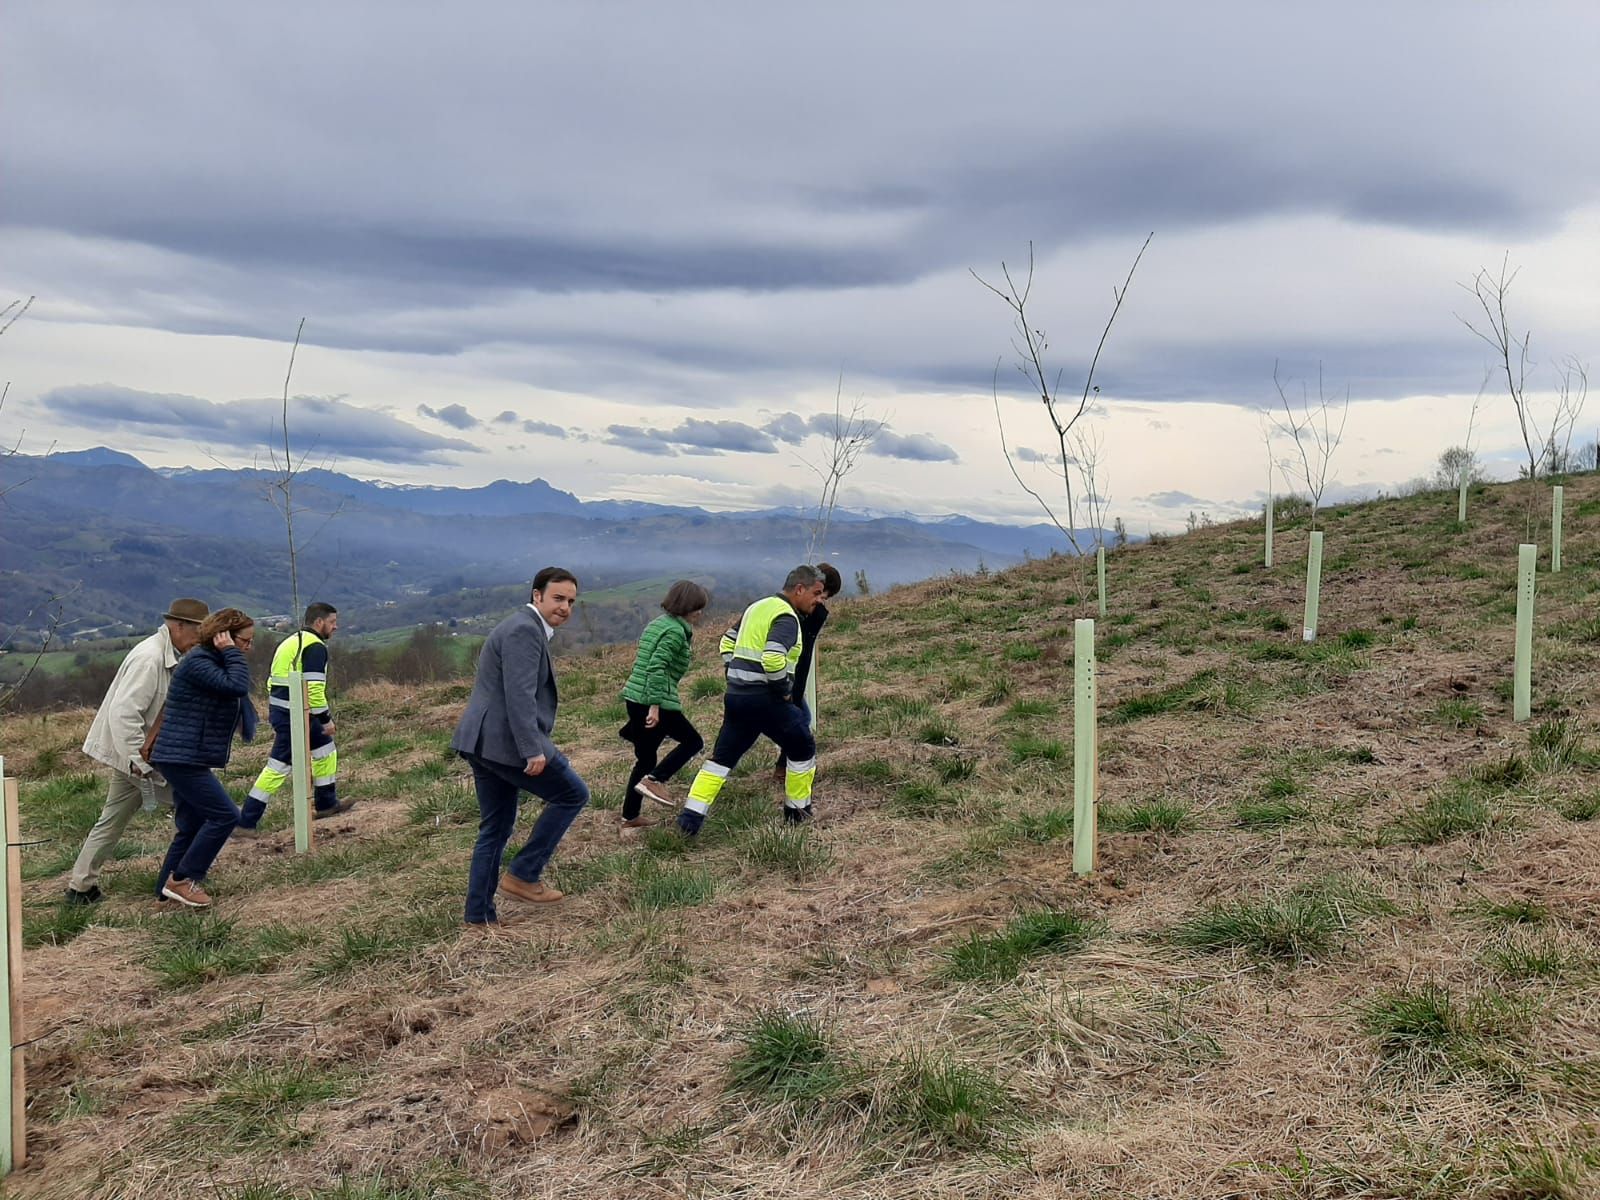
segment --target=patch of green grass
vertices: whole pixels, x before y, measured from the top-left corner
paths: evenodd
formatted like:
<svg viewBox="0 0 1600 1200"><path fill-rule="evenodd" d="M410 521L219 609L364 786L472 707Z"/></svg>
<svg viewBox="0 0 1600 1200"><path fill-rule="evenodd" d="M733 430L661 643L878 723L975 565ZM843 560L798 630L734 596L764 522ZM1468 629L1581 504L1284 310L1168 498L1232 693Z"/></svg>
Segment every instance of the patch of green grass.
<svg viewBox="0 0 1600 1200"><path fill-rule="evenodd" d="M829 768L829 778L841 778L875 788L886 784L893 780L896 770L884 759L871 758L869 759L843 762Z"/></svg>
<svg viewBox="0 0 1600 1200"><path fill-rule="evenodd" d="M1455 728L1465 728L1474 727L1481 723L1483 716L1482 707L1467 698L1452 696L1440 700L1433 712L1433 719L1442 724Z"/></svg>
<svg viewBox="0 0 1600 1200"><path fill-rule="evenodd" d="M257 1066L248 1064L227 1073L218 1082L218 1092L211 1100L180 1110L173 1124L180 1134L212 1149L248 1149L264 1145L281 1149L303 1144L311 1139L295 1120L308 1106L340 1096L349 1082L342 1073L326 1070L305 1061L283 1066Z"/></svg>
<svg viewBox="0 0 1600 1200"><path fill-rule="evenodd" d="M22 927L24 947L65 946L101 918L98 923L106 924L113 923L106 914L97 912L95 906L68 903L63 900L46 906L24 907Z"/></svg>
<svg viewBox="0 0 1600 1200"><path fill-rule="evenodd" d="M942 782L950 783L969 780L977 773L978 759L975 755L957 753L939 756L934 762L934 768Z"/></svg>
<svg viewBox="0 0 1600 1200"><path fill-rule="evenodd" d="M481 815L475 793L452 780L422 790L409 801L407 812L408 822L418 825L462 825L476 822Z"/></svg>
<svg viewBox="0 0 1600 1200"><path fill-rule="evenodd" d="M553 864L549 874L551 884L563 892L576 895L600 886L609 881L629 875L635 869L635 856L627 851L619 851L578 860L566 859Z"/></svg>
<svg viewBox="0 0 1600 1200"><path fill-rule="evenodd" d="M916 736L920 743L936 746L952 747L960 743L959 731L953 722L942 716L937 717L923 725Z"/></svg>
<svg viewBox="0 0 1600 1200"><path fill-rule="evenodd" d="M745 861L758 868L780 872L796 880L816 877L832 863L832 854L826 845L816 839L808 827L768 825L758 828L742 845Z"/></svg>
<svg viewBox="0 0 1600 1200"><path fill-rule="evenodd" d="M389 757L407 750L412 744L411 740L403 735L381 734L360 747L359 753L364 759L373 760Z"/></svg>
<svg viewBox="0 0 1600 1200"><path fill-rule="evenodd" d="M412 912L404 912L374 923L341 926L338 931L338 939L324 956L310 965L310 975L315 979L341 978L359 969L378 963L393 963L409 959L457 929L461 920L459 904L454 899Z"/></svg>
<svg viewBox="0 0 1600 1200"><path fill-rule="evenodd" d="M972 1152L987 1149L1007 1140L1016 1128L1020 1109L1014 1097L991 1074L941 1055L913 1052L891 1064L890 1077L875 1098L872 1115L876 1123L890 1127L899 1138L918 1142L937 1152Z"/></svg>
<svg viewBox="0 0 1600 1200"><path fill-rule="evenodd" d="M699 868L665 867L651 859L641 859L635 873L635 889L629 903L636 910L649 911L678 907L696 906L708 902L715 893L715 882L709 871Z"/></svg>
<svg viewBox="0 0 1600 1200"><path fill-rule="evenodd" d="M925 780L912 780L904 783L898 788L890 806L898 814L916 818L925 818L938 815L952 807L956 800L946 792L939 785Z"/></svg>
<svg viewBox="0 0 1600 1200"><path fill-rule="evenodd" d="M699 676L690 682L688 692L690 700L703 700L722 696L726 690L726 682L721 676Z"/></svg>
<svg viewBox="0 0 1600 1200"><path fill-rule="evenodd" d="M1364 649L1373 645L1375 641L1375 635L1370 631L1358 628L1348 630L1341 634L1338 641L1344 648L1354 650Z"/></svg>
<svg viewBox="0 0 1600 1200"><path fill-rule="evenodd" d="M1044 911L1024 914L995 934L973 933L947 951L943 974L950 979L968 981L1002 981L1012 979L1023 970L1029 960L1042 955L1057 955L1077 952L1104 930L1104 924L1073 911Z"/></svg>
<svg viewBox="0 0 1600 1200"><path fill-rule="evenodd" d="M1456 1068L1473 1061L1480 1020L1445 987L1431 982L1416 987L1404 986L1380 992L1364 1005L1359 1013L1361 1029L1375 1041L1380 1052L1389 1060L1412 1069Z"/></svg>
<svg viewBox="0 0 1600 1200"><path fill-rule="evenodd" d="M833 1048L828 1030L814 1018L770 1008L757 1014L740 1036L742 1048L729 1065L729 1079L731 1088L784 1102L812 1103L838 1094L850 1079L853 1072Z"/></svg>
<svg viewBox="0 0 1600 1200"><path fill-rule="evenodd" d="M1428 982L1416 987L1408 985L1379 992L1358 1011L1361 1026L1391 1065L1416 1074L1447 1078L1469 1073L1485 1076L1510 1087L1525 1088L1526 1064L1514 1047L1531 1025L1536 1007L1526 996L1489 989L1467 998L1457 998L1444 985Z"/></svg>
<svg viewBox="0 0 1600 1200"><path fill-rule="evenodd" d="M1004 720L1028 720L1056 716L1059 707L1055 701L1047 699L1022 699L1011 704L1003 715Z"/></svg>
<svg viewBox="0 0 1600 1200"><path fill-rule="evenodd" d="M1059 739L1041 737L1030 732L1025 731L1014 735L1009 739L1008 744L1012 759L1018 763L1036 761L1060 762L1070 758L1070 753L1064 742Z"/></svg>
<svg viewBox="0 0 1600 1200"><path fill-rule="evenodd" d="M1267 829L1297 823L1308 818L1311 812L1305 807L1288 800L1274 799L1240 801L1235 807L1235 821L1240 827L1248 829Z"/></svg>
<svg viewBox="0 0 1600 1200"><path fill-rule="evenodd" d="M1004 675L992 675L979 697L979 704L984 707L995 707L1006 702L1013 693L1013 686L1009 677Z"/></svg>
<svg viewBox="0 0 1600 1200"><path fill-rule="evenodd" d="M1576 732L1566 717L1541 722L1529 732L1529 766L1537 772L1557 771L1579 764L1585 757Z"/></svg>
<svg viewBox="0 0 1600 1200"><path fill-rule="evenodd" d="M235 919L218 917L214 913L185 911L167 914L154 924L147 964L167 988L189 987L237 974L252 974L273 970L287 955L317 939L315 926L276 924L241 929Z"/></svg>
<svg viewBox="0 0 1600 1200"><path fill-rule="evenodd" d="M1600 790L1582 795L1564 798L1557 803L1556 808L1560 815L1570 821L1583 822L1593 820L1600 816Z"/></svg>
<svg viewBox="0 0 1600 1200"><path fill-rule="evenodd" d="M1473 906L1473 911L1484 918L1497 923L1514 926L1523 925L1529 926L1545 924L1550 920L1549 909L1542 903L1524 898L1516 898L1508 901L1482 900Z"/></svg>
<svg viewBox="0 0 1600 1200"><path fill-rule="evenodd" d="M1152 800L1125 806L1113 805L1104 806L1100 811L1098 823L1100 829L1107 832L1146 832L1176 835L1184 831L1191 823L1188 807L1172 800Z"/></svg>
<svg viewBox="0 0 1600 1200"><path fill-rule="evenodd" d="M1179 946L1209 952L1243 950L1258 957L1298 963L1326 957L1341 946L1358 918L1393 911L1393 906L1366 883L1349 877L1334 876L1305 885L1281 896L1227 902L1210 907L1178 925L1170 935Z"/></svg>
<svg viewBox="0 0 1600 1200"><path fill-rule="evenodd" d="M1502 821L1479 788L1468 782L1457 781L1431 796L1422 806L1398 818L1385 833L1393 840L1418 845L1438 844L1466 834L1486 832Z"/></svg>
<svg viewBox="0 0 1600 1200"><path fill-rule="evenodd" d="M1587 972L1593 965L1588 957L1548 935L1536 938L1506 938L1483 953L1483 963L1498 975L1517 981L1562 979Z"/></svg>
<svg viewBox="0 0 1600 1200"><path fill-rule="evenodd" d="M1261 789L1261 794L1265 799L1278 801L1287 800L1301 794L1304 788L1290 766L1281 766L1276 768L1265 777Z"/></svg>
<svg viewBox="0 0 1600 1200"><path fill-rule="evenodd" d="M1206 669L1170 687L1135 696L1115 706L1105 715L1105 723L1114 725L1165 713L1188 711L1215 706L1202 700L1218 682L1216 670Z"/></svg>
<svg viewBox="0 0 1600 1200"><path fill-rule="evenodd" d="M1485 787L1495 791L1506 791L1518 787L1531 777L1529 762L1514 752L1503 759L1490 761L1473 770L1471 778Z"/></svg>
<svg viewBox="0 0 1600 1200"><path fill-rule="evenodd" d="M1025 813L1005 821L995 832L998 838L1005 841L1020 841L1035 844L1047 844L1065 837L1071 833L1074 825L1074 815L1071 807L1055 807L1039 813Z"/></svg>
<svg viewBox="0 0 1600 1200"><path fill-rule="evenodd" d="M1007 644L1003 652L1004 660L1011 662L1027 662L1039 660L1043 655L1040 647L1030 642L1012 642Z"/></svg>

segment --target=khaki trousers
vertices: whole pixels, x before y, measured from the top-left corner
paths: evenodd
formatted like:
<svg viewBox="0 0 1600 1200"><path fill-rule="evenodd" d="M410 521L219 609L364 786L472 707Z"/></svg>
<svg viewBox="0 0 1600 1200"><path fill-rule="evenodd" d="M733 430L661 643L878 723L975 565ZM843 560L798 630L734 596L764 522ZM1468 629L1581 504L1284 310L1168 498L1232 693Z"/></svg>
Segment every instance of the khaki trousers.
<svg viewBox="0 0 1600 1200"><path fill-rule="evenodd" d="M142 807L144 795L139 782L126 773L111 770L107 797L102 813L88 834L74 865L68 886L74 891L87 892L98 885L100 870L113 853L128 824ZM170 803L170 790L164 781L151 780L144 786L154 788L157 797Z"/></svg>

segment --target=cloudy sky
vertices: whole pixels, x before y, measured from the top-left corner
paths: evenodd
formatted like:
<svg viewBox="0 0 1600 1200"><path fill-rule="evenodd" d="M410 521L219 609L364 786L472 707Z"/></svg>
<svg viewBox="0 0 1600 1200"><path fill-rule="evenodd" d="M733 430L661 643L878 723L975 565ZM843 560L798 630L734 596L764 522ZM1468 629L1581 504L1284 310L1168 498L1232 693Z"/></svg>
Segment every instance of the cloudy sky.
<svg viewBox="0 0 1600 1200"><path fill-rule="evenodd" d="M1014 367L1008 311L970 276L1037 262L1030 312L1064 392L1076 392L1118 286L1147 234L1155 231L1096 374L1110 509L1137 529L1178 525L1191 507L1227 513L1265 489L1262 411L1275 400L1272 372L1352 397L1334 491L1384 488L1427 472L1442 448L1462 441L1488 356L1459 321L1473 302L1460 283L1511 256L1513 321L1533 333L1533 389L1553 389L1563 358L1600 359L1599 9L1593 4L1003 4L493 3L65 4L18 0L0 40L0 300L38 296L0 343L0 377L13 383L1 423L30 450L111 444L159 465L247 462L263 456L297 324L306 324L292 379L294 429L325 462L362 477L462 485L539 476L586 498L625 497L742 508L808 500L837 390L888 424L841 497L851 505L1032 520L1039 514L1008 473L995 423L996 363L1006 435L1036 486L1049 488L1051 430ZM1513 471L1519 440L1508 402L1490 386L1473 440L1502 476Z"/></svg>

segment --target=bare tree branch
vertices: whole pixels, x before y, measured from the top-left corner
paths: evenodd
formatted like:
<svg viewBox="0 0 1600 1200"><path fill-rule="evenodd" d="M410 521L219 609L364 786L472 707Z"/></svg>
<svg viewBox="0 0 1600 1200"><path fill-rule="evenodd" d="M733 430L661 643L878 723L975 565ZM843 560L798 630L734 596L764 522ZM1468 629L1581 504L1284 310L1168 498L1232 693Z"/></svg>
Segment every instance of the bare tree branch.
<svg viewBox="0 0 1600 1200"><path fill-rule="evenodd" d="M1033 324L1028 311L1035 273L1034 246L1030 240L1027 275L1020 285L1005 262L1001 263L1002 288L969 269L974 279L1003 302L1012 313L1014 321L1013 349L1017 356L1017 368L1038 395L1057 440L1057 457L1054 464L1060 470L1060 482L1065 501L1065 521L1060 519L1038 491L1024 482L1005 439L998 398L997 371L993 391L1003 453L1014 478L1040 505L1055 527L1064 534L1077 555L1085 552L1077 534L1078 494L1074 487L1075 467L1081 475L1081 457L1075 453L1074 429L1091 408L1099 390L1093 378L1112 329L1124 303L1135 272L1153 236L1153 232L1144 240L1120 288L1113 287L1113 306L1099 338L1075 405L1060 396L1061 370L1056 371L1053 378L1045 366L1049 341L1044 331ZM1099 519L1095 521L1095 544L1104 544ZM1104 515L1104 505L1091 505L1092 511ZM1094 448L1097 467L1101 447L1097 442ZM1085 485L1084 493L1093 493L1093 485Z"/></svg>
<svg viewBox="0 0 1600 1200"><path fill-rule="evenodd" d="M1275 422L1277 431L1293 440L1299 463L1289 460L1279 463L1279 469L1292 491L1297 478L1306 485L1311 506L1311 528L1316 529L1317 516L1326 487L1332 458L1342 440L1349 412L1350 394L1346 386L1342 406L1325 393L1322 364L1318 363L1318 398L1314 405L1303 382L1299 409L1291 402L1279 373L1279 363L1274 362L1273 381L1284 411L1284 419ZM1337 429L1333 425L1337 413Z"/></svg>
<svg viewBox="0 0 1600 1200"><path fill-rule="evenodd" d="M826 554L826 542L838 500L840 486L884 427L884 422L868 416L863 401L858 397L846 414L842 404L842 370L836 388L835 406L831 426L826 430L827 442L822 459L816 463L801 455L801 461L823 481L816 516L811 523L805 561L813 562Z"/></svg>
<svg viewBox="0 0 1600 1200"><path fill-rule="evenodd" d="M64 619L64 601L83 587L80 580L65 591L51 596L33 607L20 622L13 624L0 644L0 652L9 652L16 635L42 610L49 610L50 614L48 622L43 629L40 644L20 676L14 680L0 684L0 711L7 710L20 694L54 641Z"/></svg>

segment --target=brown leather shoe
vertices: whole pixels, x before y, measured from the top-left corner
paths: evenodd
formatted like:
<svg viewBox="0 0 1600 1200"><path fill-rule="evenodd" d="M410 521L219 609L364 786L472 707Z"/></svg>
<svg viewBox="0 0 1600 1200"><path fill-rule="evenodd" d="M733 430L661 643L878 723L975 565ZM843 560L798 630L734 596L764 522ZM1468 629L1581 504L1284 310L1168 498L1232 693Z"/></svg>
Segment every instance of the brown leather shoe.
<svg viewBox="0 0 1600 1200"><path fill-rule="evenodd" d="M562 892L541 882L529 883L507 872L502 875L499 885L500 890L510 896L530 903L549 903L561 900L563 896Z"/></svg>
<svg viewBox="0 0 1600 1200"><path fill-rule="evenodd" d="M667 807L676 807L676 803L665 785L651 777L646 777L635 785L634 789L636 793L660 805Z"/></svg>

